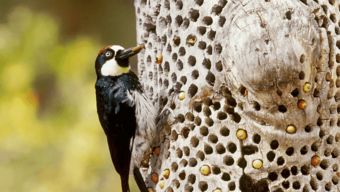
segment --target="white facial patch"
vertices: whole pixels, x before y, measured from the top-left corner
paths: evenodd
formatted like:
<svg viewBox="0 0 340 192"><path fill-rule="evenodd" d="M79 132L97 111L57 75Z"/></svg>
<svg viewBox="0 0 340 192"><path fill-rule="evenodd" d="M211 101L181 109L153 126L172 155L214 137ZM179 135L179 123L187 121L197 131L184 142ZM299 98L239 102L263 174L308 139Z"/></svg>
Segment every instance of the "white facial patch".
<svg viewBox="0 0 340 192"><path fill-rule="evenodd" d="M104 76L118 76L129 72L130 68L129 66L125 67L120 66L115 59L115 57L113 57L113 58L105 62L102 66L101 70L101 74ZM121 46L118 45L115 45L111 46L111 49L114 50L115 54L120 50L124 50L125 49Z"/></svg>

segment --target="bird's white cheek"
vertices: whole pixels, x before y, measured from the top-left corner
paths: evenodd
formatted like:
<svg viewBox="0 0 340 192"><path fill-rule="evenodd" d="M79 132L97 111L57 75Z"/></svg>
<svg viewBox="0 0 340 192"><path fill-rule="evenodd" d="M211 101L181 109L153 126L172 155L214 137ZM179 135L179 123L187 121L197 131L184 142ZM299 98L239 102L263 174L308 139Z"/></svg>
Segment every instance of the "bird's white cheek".
<svg viewBox="0 0 340 192"><path fill-rule="evenodd" d="M109 60L102 66L101 71L102 75L105 76L116 76L126 73L130 72L129 71L129 67L122 67L118 65L115 61L116 60Z"/></svg>

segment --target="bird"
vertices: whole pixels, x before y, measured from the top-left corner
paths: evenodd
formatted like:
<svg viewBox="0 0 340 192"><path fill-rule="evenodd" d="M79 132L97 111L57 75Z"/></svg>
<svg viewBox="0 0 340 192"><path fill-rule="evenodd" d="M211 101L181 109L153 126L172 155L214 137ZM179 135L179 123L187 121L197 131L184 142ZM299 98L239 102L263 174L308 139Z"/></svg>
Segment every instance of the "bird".
<svg viewBox="0 0 340 192"><path fill-rule="evenodd" d="M129 58L138 53L144 48L144 45L138 45L134 47L126 49L119 45L111 45L101 49L98 54L95 63L95 69L97 77L95 85L96 94L97 112L100 123L105 133L112 161L115 169L120 174L122 192L130 192L128 181L131 167L137 184L140 190L146 192L147 188L139 171L140 163L145 152L150 149L151 143L156 134L155 126L156 110L151 101L144 92L143 88L137 76L130 68Z"/></svg>

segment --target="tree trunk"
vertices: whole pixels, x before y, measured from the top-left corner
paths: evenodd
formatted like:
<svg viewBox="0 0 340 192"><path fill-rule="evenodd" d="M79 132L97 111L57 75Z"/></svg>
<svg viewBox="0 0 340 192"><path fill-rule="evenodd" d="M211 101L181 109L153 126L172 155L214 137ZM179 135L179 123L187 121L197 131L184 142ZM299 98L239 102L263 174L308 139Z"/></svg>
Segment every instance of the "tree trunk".
<svg viewBox="0 0 340 192"><path fill-rule="evenodd" d="M148 186L155 191L262 191L339 191L340 141L340 77L340 0L173 0L135 0L137 23L137 34L138 42L146 44L146 50L139 55L139 75L147 93L158 104L171 110L168 120L169 124L162 124L160 147L160 154L156 149L146 161L142 169Z"/></svg>

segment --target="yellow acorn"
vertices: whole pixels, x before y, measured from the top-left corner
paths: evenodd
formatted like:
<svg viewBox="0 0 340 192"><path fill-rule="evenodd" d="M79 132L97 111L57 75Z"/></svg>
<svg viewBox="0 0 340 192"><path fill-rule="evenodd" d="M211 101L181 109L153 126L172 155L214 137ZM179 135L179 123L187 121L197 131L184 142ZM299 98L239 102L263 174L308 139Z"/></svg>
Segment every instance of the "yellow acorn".
<svg viewBox="0 0 340 192"><path fill-rule="evenodd" d="M243 129L238 129L236 133L237 138L241 140L245 140L247 137L247 131Z"/></svg>
<svg viewBox="0 0 340 192"><path fill-rule="evenodd" d="M163 60L163 56L164 55L160 54L156 56L156 62L157 64L161 64Z"/></svg>
<svg viewBox="0 0 340 192"><path fill-rule="evenodd" d="M312 87L311 83L307 82L306 82L303 87L303 91L306 93L311 91Z"/></svg>
<svg viewBox="0 0 340 192"><path fill-rule="evenodd" d="M186 92L181 91L183 92L180 92L178 96L179 100L184 100L186 96L185 93Z"/></svg>
<svg viewBox="0 0 340 192"><path fill-rule="evenodd" d="M217 188L212 191L214 192L221 192L223 191L219 188Z"/></svg>
<svg viewBox="0 0 340 192"><path fill-rule="evenodd" d="M165 180L160 180L159 182L159 186L162 190L163 189L165 184L164 181Z"/></svg>
<svg viewBox="0 0 340 192"><path fill-rule="evenodd" d="M203 165L202 167L201 165L200 171L202 175L206 176L210 174L211 172L210 167L207 165Z"/></svg>
<svg viewBox="0 0 340 192"><path fill-rule="evenodd" d="M263 167L263 161L261 159L257 159L253 161L252 164L253 168L255 169L259 169Z"/></svg>
<svg viewBox="0 0 340 192"><path fill-rule="evenodd" d="M170 174L170 170L168 169L164 169L162 173L162 176L166 179L168 179Z"/></svg>
<svg viewBox="0 0 340 192"><path fill-rule="evenodd" d="M295 126L291 124L292 125L288 125L286 128L286 132L290 134L292 134L296 133L296 127Z"/></svg>
<svg viewBox="0 0 340 192"><path fill-rule="evenodd" d="M194 45L197 39L195 39L197 38L193 36L187 39L187 44L192 45Z"/></svg>

